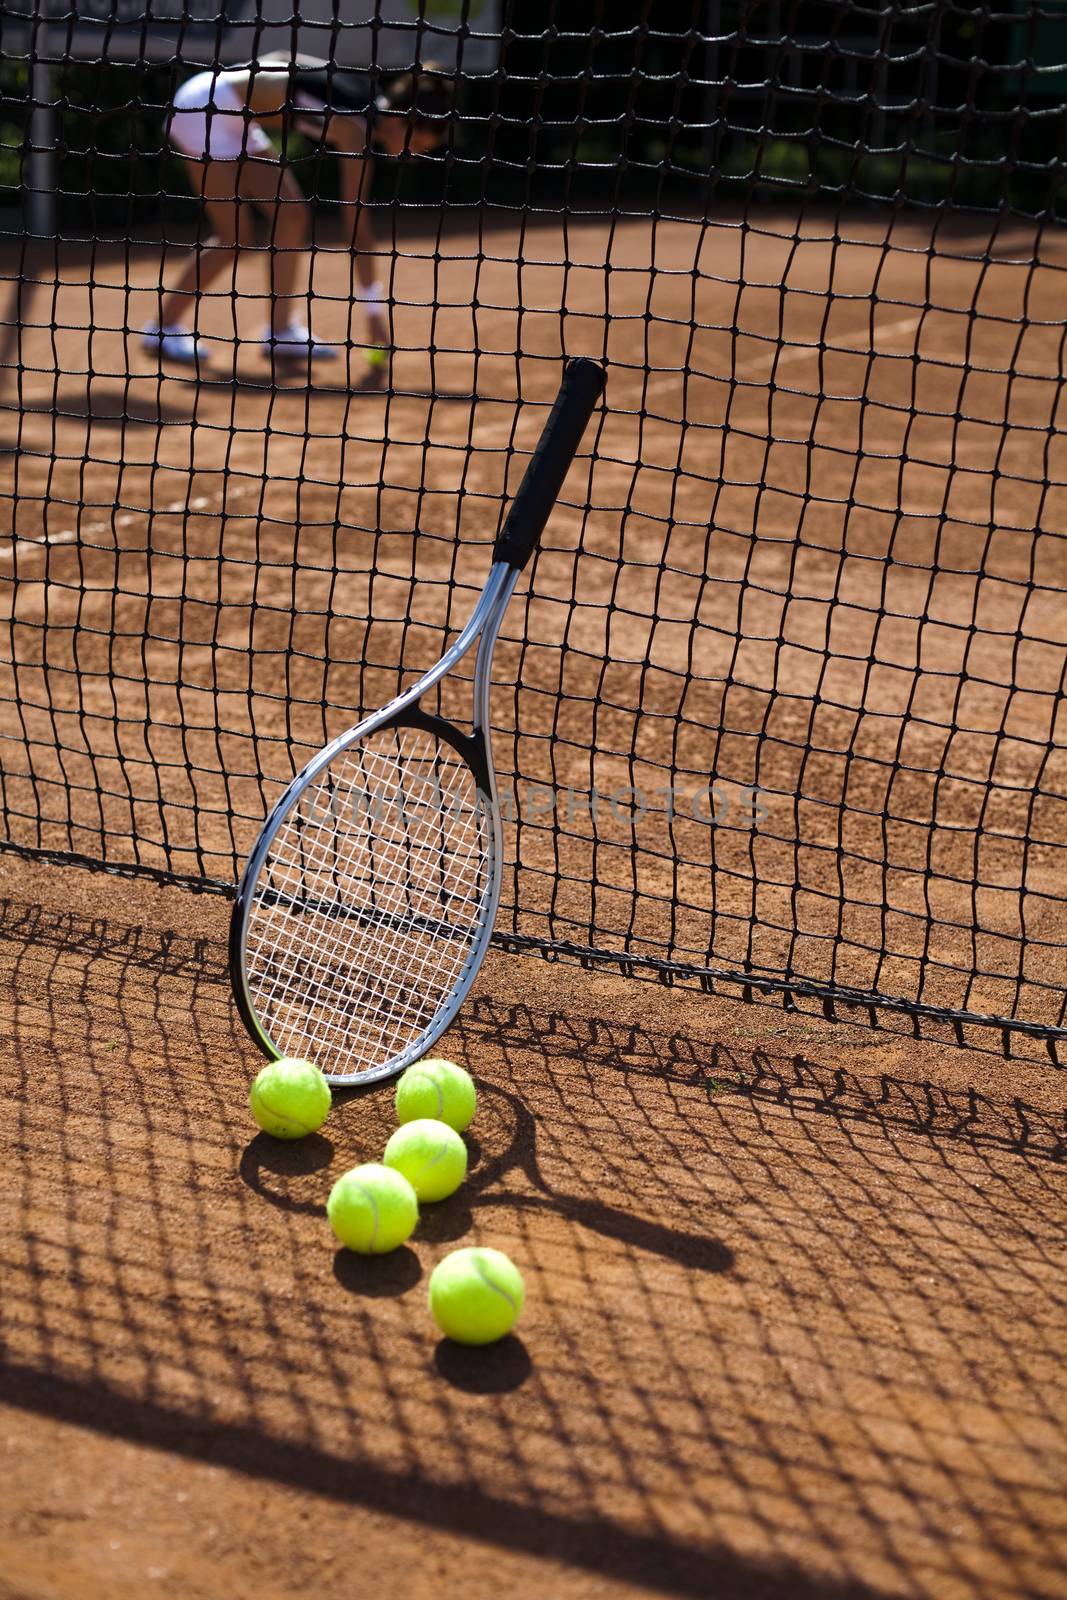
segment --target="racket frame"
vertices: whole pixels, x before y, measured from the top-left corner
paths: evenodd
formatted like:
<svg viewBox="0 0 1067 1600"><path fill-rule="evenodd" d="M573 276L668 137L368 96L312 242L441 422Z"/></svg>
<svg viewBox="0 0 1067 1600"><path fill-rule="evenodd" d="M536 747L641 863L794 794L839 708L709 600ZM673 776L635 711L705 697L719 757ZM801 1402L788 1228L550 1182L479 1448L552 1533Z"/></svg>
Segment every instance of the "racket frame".
<svg viewBox="0 0 1067 1600"><path fill-rule="evenodd" d="M491 938L503 884L503 830L491 753L489 711L493 654L502 622L520 573L505 561L496 561L492 567L482 593L467 624L441 658L407 690L324 747L290 782L270 813L250 855L240 881L230 925L229 960L237 1009L250 1036L268 1059L280 1060L285 1052L271 1039L257 1012L248 977L247 938L259 877L277 834L309 788L337 757L374 733L394 727L417 727L449 744L467 762L475 782L489 837L488 880L482 903L478 932L452 989L424 1030L405 1049L376 1066L356 1073L323 1072L328 1082L336 1086L371 1082L394 1075L425 1054L456 1017L477 974ZM421 699L466 656L477 640L478 644L472 690L472 734L467 735L439 715L422 710Z"/></svg>

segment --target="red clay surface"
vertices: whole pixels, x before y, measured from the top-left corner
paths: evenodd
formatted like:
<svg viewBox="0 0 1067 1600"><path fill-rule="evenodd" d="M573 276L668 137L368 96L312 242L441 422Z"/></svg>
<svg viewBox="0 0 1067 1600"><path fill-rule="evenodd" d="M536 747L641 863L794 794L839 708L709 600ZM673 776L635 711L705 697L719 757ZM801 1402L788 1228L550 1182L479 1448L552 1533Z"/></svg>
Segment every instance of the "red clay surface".
<svg viewBox="0 0 1067 1600"><path fill-rule="evenodd" d="M1058 236L949 234L856 219L842 245L820 221L737 224L501 229L406 244L395 262L397 396L271 390L257 353L231 343L261 326L256 260L244 265L240 297L203 308L219 359L209 381L158 375L124 332L152 316L159 252L71 249L35 299L0 463L11 538L0 545L0 820L6 838L231 881L269 801L305 754L431 659L480 588L503 497L538 429L556 383L560 348L609 356L609 413L574 475L500 648L497 757L504 777L579 795L557 830L522 812L502 928L685 960L736 963L999 1010L1054 1021L1064 1000L1064 445L1059 423L1064 262ZM392 1258L365 1263L334 1250L323 1203L337 1173L380 1152L392 1124L390 1087L341 1098L322 1136L290 1148L255 1135L244 1105L256 1061L229 1000L222 900L0 856L8 1145L2 1196L5 1493L0 1499L0 1594L21 1600L401 1596L927 1597L931 1600L1061 1600L1067 1554L1064 1332L1064 1098L1047 1056L1020 1063L495 953L445 1046L479 1078L470 1181ZM456 1242L504 1247L525 1272L530 1299L519 1337L474 1357L439 1341L424 1306L429 1270ZM628 784L702 789L714 772L732 798L757 782L769 808L760 828L589 816L580 795ZM316 263L318 332L345 333L345 263L324 253Z"/></svg>
<svg viewBox="0 0 1067 1600"><path fill-rule="evenodd" d="M0 953L5 979L7 1150L2 1202L5 1492L0 1502L4 1594L18 1599L350 1595L769 1596L1045 1597L1058 1600L1067 1556L1061 1084L1049 1071L585 973L527 958L493 956L446 1047L479 1077L471 1179L453 1200L429 1209L411 1247L372 1263L336 1251L322 1208L334 1175L380 1152L393 1121L389 1086L339 1100L322 1136L288 1147L256 1134L243 1105L257 1063L231 1011L224 961L225 906L216 899L8 860L0 864ZM517 1338L476 1356L438 1340L424 1304L431 1266L461 1240L504 1247L526 1272L529 1305Z"/></svg>

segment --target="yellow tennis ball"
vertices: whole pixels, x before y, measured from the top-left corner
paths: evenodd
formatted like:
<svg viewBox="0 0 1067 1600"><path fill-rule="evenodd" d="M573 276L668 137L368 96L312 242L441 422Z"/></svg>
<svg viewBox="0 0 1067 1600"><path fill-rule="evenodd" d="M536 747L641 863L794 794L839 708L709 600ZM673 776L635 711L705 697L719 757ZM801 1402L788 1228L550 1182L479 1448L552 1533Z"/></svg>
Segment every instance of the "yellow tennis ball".
<svg viewBox="0 0 1067 1600"><path fill-rule="evenodd" d="M261 1129L277 1138L296 1139L315 1131L325 1122L332 1105L331 1091L321 1071L309 1061L292 1058L283 1058L264 1067L254 1080L249 1097L249 1105L253 1118Z"/></svg>
<svg viewBox="0 0 1067 1600"><path fill-rule="evenodd" d="M367 1163L349 1170L335 1182L327 1202L327 1215L334 1234L347 1248L363 1254L385 1253L398 1247L410 1237L418 1221L418 1201L412 1186L399 1172L378 1163Z"/></svg>
<svg viewBox="0 0 1067 1600"><path fill-rule="evenodd" d="M525 1292L522 1275L509 1258L499 1250L483 1247L465 1247L450 1253L435 1268L430 1278L428 1295L430 1310L442 1333L461 1344L484 1345L499 1339L512 1331L523 1309Z"/></svg>
<svg viewBox="0 0 1067 1600"><path fill-rule="evenodd" d="M469 1073L451 1061L441 1058L426 1058L409 1067L399 1079L396 1092L396 1113L400 1124L427 1118L440 1120L461 1134L469 1125L475 1116L477 1097L474 1082Z"/></svg>
<svg viewBox="0 0 1067 1600"><path fill-rule="evenodd" d="M424 1118L407 1123L396 1130L386 1145L383 1160L386 1165L402 1174L409 1182L420 1200L430 1202L442 1200L452 1194L465 1178L467 1166L467 1149L460 1135L443 1122Z"/></svg>

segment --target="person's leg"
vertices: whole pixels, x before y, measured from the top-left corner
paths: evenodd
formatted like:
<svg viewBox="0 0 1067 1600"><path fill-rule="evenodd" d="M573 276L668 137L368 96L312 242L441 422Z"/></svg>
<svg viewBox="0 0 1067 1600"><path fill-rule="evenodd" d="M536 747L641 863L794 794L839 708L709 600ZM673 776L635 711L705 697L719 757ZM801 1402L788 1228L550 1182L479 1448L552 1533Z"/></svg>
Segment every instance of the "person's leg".
<svg viewBox="0 0 1067 1600"><path fill-rule="evenodd" d="M387 302L370 208L368 204L373 167L373 155L367 140L366 123L361 119L334 117L328 126L328 141L337 150L339 161L339 185L343 216L348 219L347 232L351 250L350 278L352 303L363 302L370 343L363 352L366 367L361 387L383 388L388 380L391 337L387 316Z"/></svg>
<svg viewBox="0 0 1067 1600"><path fill-rule="evenodd" d="M251 161L244 164L239 182L240 198L251 200L266 220L270 260L271 319L265 337L272 358L284 360L335 359L339 353L335 346L318 342L310 334L300 314L300 302L307 300L307 263L310 244L310 208L292 173L280 162Z"/></svg>
<svg viewBox="0 0 1067 1600"><path fill-rule="evenodd" d="M242 207L236 195L238 162L185 156L185 164L194 192L202 200L205 236L198 239L170 290L162 297L159 321L151 323L144 331L144 347L166 360L190 365L208 359L209 347L197 330L186 325L194 319L200 295L227 270L233 276L239 248L251 242L254 231L249 207Z"/></svg>
<svg viewBox="0 0 1067 1600"><path fill-rule="evenodd" d="M307 253L310 243L310 216L308 204L291 172L278 161L253 160L242 163L238 183L239 199L253 203L265 220L270 258L268 274L271 298L271 332L276 335L284 333L299 320L297 300L306 298L305 281Z"/></svg>
<svg viewBox="0 0 1067 1600"><path fill-rule="evenodd" d="M209 227L206 237L199 238L172 287L162 299L160 320L163 328L177 328L187 321L199 295L225 271L233 272L239 245L250 242L252 235L252 218L242 209L236 194L236 162L187 159L185 163L195 191L201 198Z"/></svg>
<svg viewBox="0 0 1067 1600"><path fill-rule="evenodd" d="M253 243L255 212L264 216L270 253L269 280L271 300L270 339L283 338L286 353L305 357L337 354L331 347L312 343L297 314L310 239L310 207L290 171L266 148L233 160L185 158L194 191L200 195L211 232L197 244L162 303L159 329L146 330L146 340L159 344L169 358L194 361L206 353L197 337L184 326L200 295L225 272L234 273L239 250Z"/></svg>

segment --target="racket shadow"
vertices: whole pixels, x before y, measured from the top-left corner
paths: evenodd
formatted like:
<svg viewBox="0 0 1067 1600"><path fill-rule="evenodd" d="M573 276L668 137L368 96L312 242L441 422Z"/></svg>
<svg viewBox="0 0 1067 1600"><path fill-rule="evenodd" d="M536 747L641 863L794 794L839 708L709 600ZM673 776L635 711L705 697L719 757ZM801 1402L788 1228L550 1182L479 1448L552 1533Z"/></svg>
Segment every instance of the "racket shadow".
<svg viewBox="0 0 1067 1600"><path fill-rule="evenodd" d="M602 1236L671 1261L695 1271L721 1273L731 1270L735 1263L734 1251L706 1232L684 1230L661 1224L619 1207L572 1196L550 1185L542 1174L537 1155L537 1120L517 1095L493 1086L482 1086L481 1094L505 1102L515 1130L507 1149L485 1161L478 1160L463 1190L465 1217L452 1217L442 1206L440 1218L430 1218L427 1229L434 1227L439 1240L456 1236L442 1229L468 1225L475 1212L499 1206L516 1211L548 1210ZM536 1192L532 1194L496 1189L504 1175L520 1171Z"/></svg>

